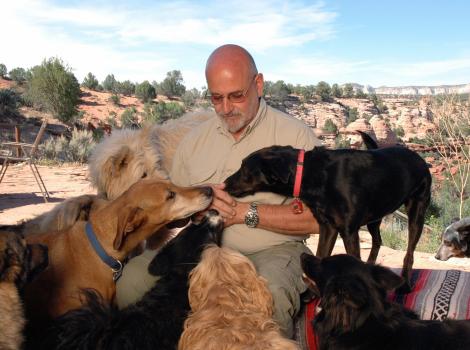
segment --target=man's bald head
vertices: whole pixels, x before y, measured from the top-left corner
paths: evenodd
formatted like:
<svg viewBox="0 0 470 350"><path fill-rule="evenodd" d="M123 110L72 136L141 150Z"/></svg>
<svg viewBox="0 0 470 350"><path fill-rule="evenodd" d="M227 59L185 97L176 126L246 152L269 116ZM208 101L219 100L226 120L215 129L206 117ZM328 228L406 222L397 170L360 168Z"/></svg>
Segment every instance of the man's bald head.
<svg viewBox="0 0 470 350"><path fill-rule="evenodd" d="M205 74L207 79L210 74L219 72L226 69L237 72L240 74L245 74L250 77L257 74L257 68L253 58L247 50L237 45L232 44L229 44L221 46L212 52L207 61Z"/></svg>

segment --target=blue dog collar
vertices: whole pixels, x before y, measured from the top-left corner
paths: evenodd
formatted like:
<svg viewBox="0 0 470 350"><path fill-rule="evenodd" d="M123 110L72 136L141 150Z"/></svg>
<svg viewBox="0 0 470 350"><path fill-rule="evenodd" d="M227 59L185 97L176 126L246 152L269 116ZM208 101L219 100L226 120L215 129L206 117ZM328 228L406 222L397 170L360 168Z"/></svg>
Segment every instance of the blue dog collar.
<svg viewBox="0 0 470 350"><path fill-rule="evenodd" d="M93 248L102 261L108 265L111 269L113 273L113 280L116 281L119 279L122 273L123 265L119 260L115 259L107 254L99 242L92 228L91 223L87 222L85 227L85 231L88 238Z"/></svg>

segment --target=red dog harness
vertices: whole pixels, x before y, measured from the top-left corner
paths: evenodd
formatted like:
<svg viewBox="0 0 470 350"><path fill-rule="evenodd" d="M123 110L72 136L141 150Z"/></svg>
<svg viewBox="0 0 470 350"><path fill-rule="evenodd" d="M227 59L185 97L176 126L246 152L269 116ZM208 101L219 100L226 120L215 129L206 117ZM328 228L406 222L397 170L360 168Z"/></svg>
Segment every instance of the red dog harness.
<svg viewBox="0 0 470 350"><path fill-rule="evenodd" d="M300 149L298 155L294 187L293 191L293 195L294 199L292 203L292 209L294 214L301 214L303 211L303 205L299 198L301 186L303 172L303 168L305 151L304 149Z"/></svg>

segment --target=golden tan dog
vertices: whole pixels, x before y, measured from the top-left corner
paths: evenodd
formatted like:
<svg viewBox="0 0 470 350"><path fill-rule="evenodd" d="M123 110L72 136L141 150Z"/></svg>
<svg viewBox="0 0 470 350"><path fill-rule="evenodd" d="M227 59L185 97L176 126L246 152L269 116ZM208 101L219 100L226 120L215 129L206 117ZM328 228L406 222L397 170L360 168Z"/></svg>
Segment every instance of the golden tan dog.
<svg viewBox="0 0 470 350"><path fill-rule="evenodd" d="M13 232L4 231L0 231L0 349L4 350L15 349L20 349L23 342L23 330L25 323L23 308L19 293L26 283L47 266L47 248L39 245L27 245L23 238Z"/></svg>
<svg viewBox="0 0 470 350"><path fill-rule="evenodd" d="M243 255L227 248L220 248L216 246L210 246L203 253L201 261L191 273L190 278L189 300L192 311L185 322L184 330L179 342L178 350L289 350L298 349L297 344L290 340L283 338L279 330L279 326L272 320L273 304L272 297L263 278L258 276L254 265Z"/></svg>
<svg viewBox="0 0 470 350"><path fill-rule="evenodd" d="M178 187L166 181L146 179L136 183L114 201L101 200L93 205L90 215L89 222L106 254L122 262L139 243L157 230L171 221L184 218L206 208L212 200L212 191L209 187L189 188ZM27 241L43 243L49 247L49 267L26 290L26 304L28 315L35 321L58 316L69 310L80 306L79 291L83 288L93 288L101 294L105 301L112 302L115 295L115 285L111 268L102 261L90 243L85 232L86 221L79 221L69 229L62 231L30 236Z"/></svg>

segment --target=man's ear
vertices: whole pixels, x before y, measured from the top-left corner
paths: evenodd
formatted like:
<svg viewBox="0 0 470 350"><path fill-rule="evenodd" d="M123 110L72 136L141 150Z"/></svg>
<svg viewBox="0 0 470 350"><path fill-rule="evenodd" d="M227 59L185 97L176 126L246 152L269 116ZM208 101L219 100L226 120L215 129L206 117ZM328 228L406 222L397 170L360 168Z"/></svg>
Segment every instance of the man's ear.
<svg viewBox="0 0 470 350"><path fill-rule="evenodd" d="M122 247L123 241L128 234L134 231L140 227L144 222L146 218L141 208L127 206L119 213L116 234L113 244L113 249L118 250Z"/></svg>

